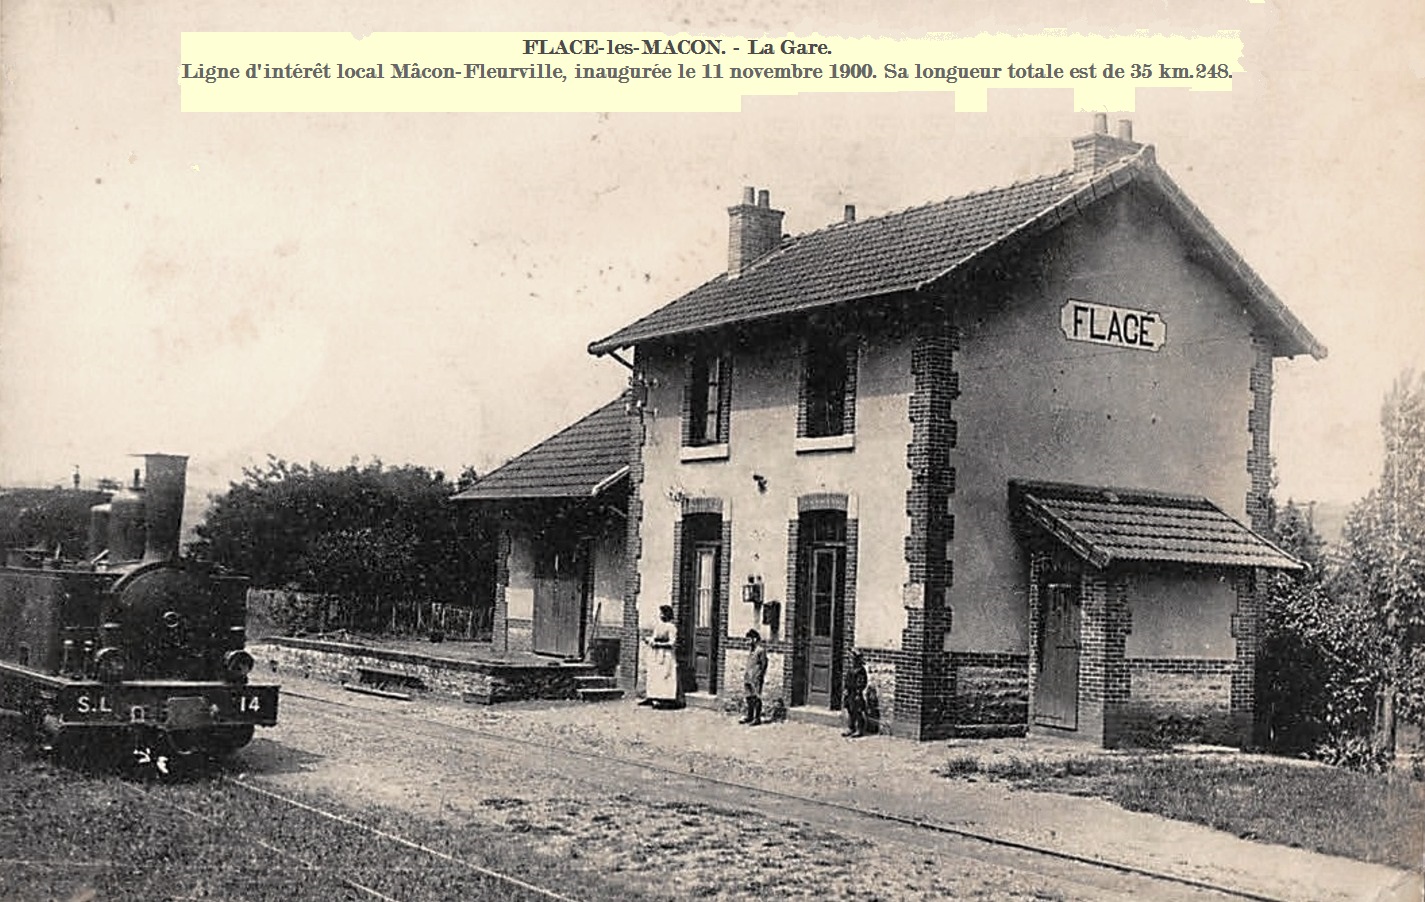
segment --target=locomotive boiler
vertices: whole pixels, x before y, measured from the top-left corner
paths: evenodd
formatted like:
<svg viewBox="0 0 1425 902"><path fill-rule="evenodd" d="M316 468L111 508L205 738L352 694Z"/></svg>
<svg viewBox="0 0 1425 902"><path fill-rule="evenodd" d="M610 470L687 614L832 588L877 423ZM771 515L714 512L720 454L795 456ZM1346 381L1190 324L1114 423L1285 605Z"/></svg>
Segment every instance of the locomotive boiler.
<svg viewBox="0 0 1425 902"><path fill-rule="evenodd" d="M0 572L0 707L20 716L27 733L49 747L74 739L124 740L155 754L226 754L250 742L256 727L276 724L279 687L250 681L254 660L245 649L246 580L178 555L186 476L186 456L144 454L144 476L91 510L88 555L82 560L65 560L59 555L11 552Z"/></svg>

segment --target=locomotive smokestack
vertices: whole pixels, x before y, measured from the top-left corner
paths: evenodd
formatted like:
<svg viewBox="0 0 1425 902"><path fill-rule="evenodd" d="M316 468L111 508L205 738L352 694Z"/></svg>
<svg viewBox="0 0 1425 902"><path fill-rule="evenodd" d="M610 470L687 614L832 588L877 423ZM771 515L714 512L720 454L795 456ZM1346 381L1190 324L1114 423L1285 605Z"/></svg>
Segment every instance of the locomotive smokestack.
<svg viewBox="0 0 1425 902"><path fill-rule="evenodd" d="M146 476L144 507L145 539L144 562L177 560L186 484L186 456L159 454L144 454Z"/></svg>

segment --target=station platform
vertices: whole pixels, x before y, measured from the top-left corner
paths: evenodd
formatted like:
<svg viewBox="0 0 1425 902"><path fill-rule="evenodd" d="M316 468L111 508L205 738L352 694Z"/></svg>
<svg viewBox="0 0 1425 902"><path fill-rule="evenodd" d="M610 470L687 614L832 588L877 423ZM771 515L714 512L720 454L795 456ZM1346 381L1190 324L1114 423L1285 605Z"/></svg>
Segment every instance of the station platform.
<svg viewBox="0 0 1425 902"><path fill-rule="evenodd" d="M248 643L248 650L257 662L257 671L279 680L285 675L340 683L357 691L373 691L395 697L426 693L454 697L476 705L535 699L605 701L624 696L609 677L599 673L594 664L520 652L496 652L486 643L454 642L431 643L412 640L361 640L349 638L271 637Z"/></svg>

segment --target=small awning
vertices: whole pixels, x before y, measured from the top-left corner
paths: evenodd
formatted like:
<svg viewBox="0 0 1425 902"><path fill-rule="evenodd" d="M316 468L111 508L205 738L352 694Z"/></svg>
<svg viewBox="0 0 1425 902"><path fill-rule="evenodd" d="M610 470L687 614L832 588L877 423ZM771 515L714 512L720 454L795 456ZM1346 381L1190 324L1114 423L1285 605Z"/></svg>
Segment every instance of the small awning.
<svg viewBox="0 0 1425 902"><path fill-rule="evenodd" d="M1123 562L1163 562L1226 567L1259 567L1290 570L1300 569L1305 565L1235 519L1207 498L1147 491L1016 480L1010 482L1010 500L1014 515L1039 527L1089 563L1102 569Z"/></svg>
<svg viewBox="0 0 1425 902"><path fill-rule="evenodd" d="M623 400L621 396L487 474L471 487L453 496L457 501L509 501L531 499L563 499L595 497L626 481L629 470L631 434Z"/></svg>

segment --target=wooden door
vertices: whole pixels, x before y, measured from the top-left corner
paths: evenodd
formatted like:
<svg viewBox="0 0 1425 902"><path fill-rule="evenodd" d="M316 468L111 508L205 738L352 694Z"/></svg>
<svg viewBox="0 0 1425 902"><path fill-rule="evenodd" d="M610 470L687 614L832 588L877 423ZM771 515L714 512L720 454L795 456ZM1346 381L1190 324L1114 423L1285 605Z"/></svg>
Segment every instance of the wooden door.
<svg viewBox="0 0 1425 902"><path fill-rule="evenodd" d="M829 511L805 514L802 518L796 635L796 666L793 688L793 703L815 705L836 709L840 707L844 606L846 570L845 513Z"/></svg>
<svg viewBox="0 0 1425 902"><path fill-rule="evenodd" d="M720 567L720 544L700 543L694 547L690 604L692 616L691 651L693 676L698 692L716 693L717 627L720 602L718 587Z"/></svg>
<svg viewBox="0 0 1425 902"><path fill-rule="evenodd" d="M1070 729L1077 729L1077 705L1080 655L1080 609L1078 588L1074 583L1050 583L1044 585L1041 591L1040 648L1039 668L1035 689L1035 724Z"/></svg>
<svg viewBox="0 0 1425 902"><path fill-rule="evenodd" d="M532 645L534 653L576 658L582 656L585 575L583 557L576 543L548 542L537 550L534 586L534 616Z"/></svg>
<svg viewBox="0 0 1425 902"><path fill-rule="evenodd" d="M720 616L724 602L722 584L722 520L719 514L692 514L683 518L680 554L681 562L681 586L678 602L679 659L682 667L682 686L687 691L716 694L718 690L717 666Z"/></svg>
<svg viewBox="0 0 1425 902"><path fill-rule="evenodd" d="M810 572L807 693L807 703L834 708L839 707L839 660L838 651L844 584L844 548L833 546L813 547L810 556Z"/></svg>

